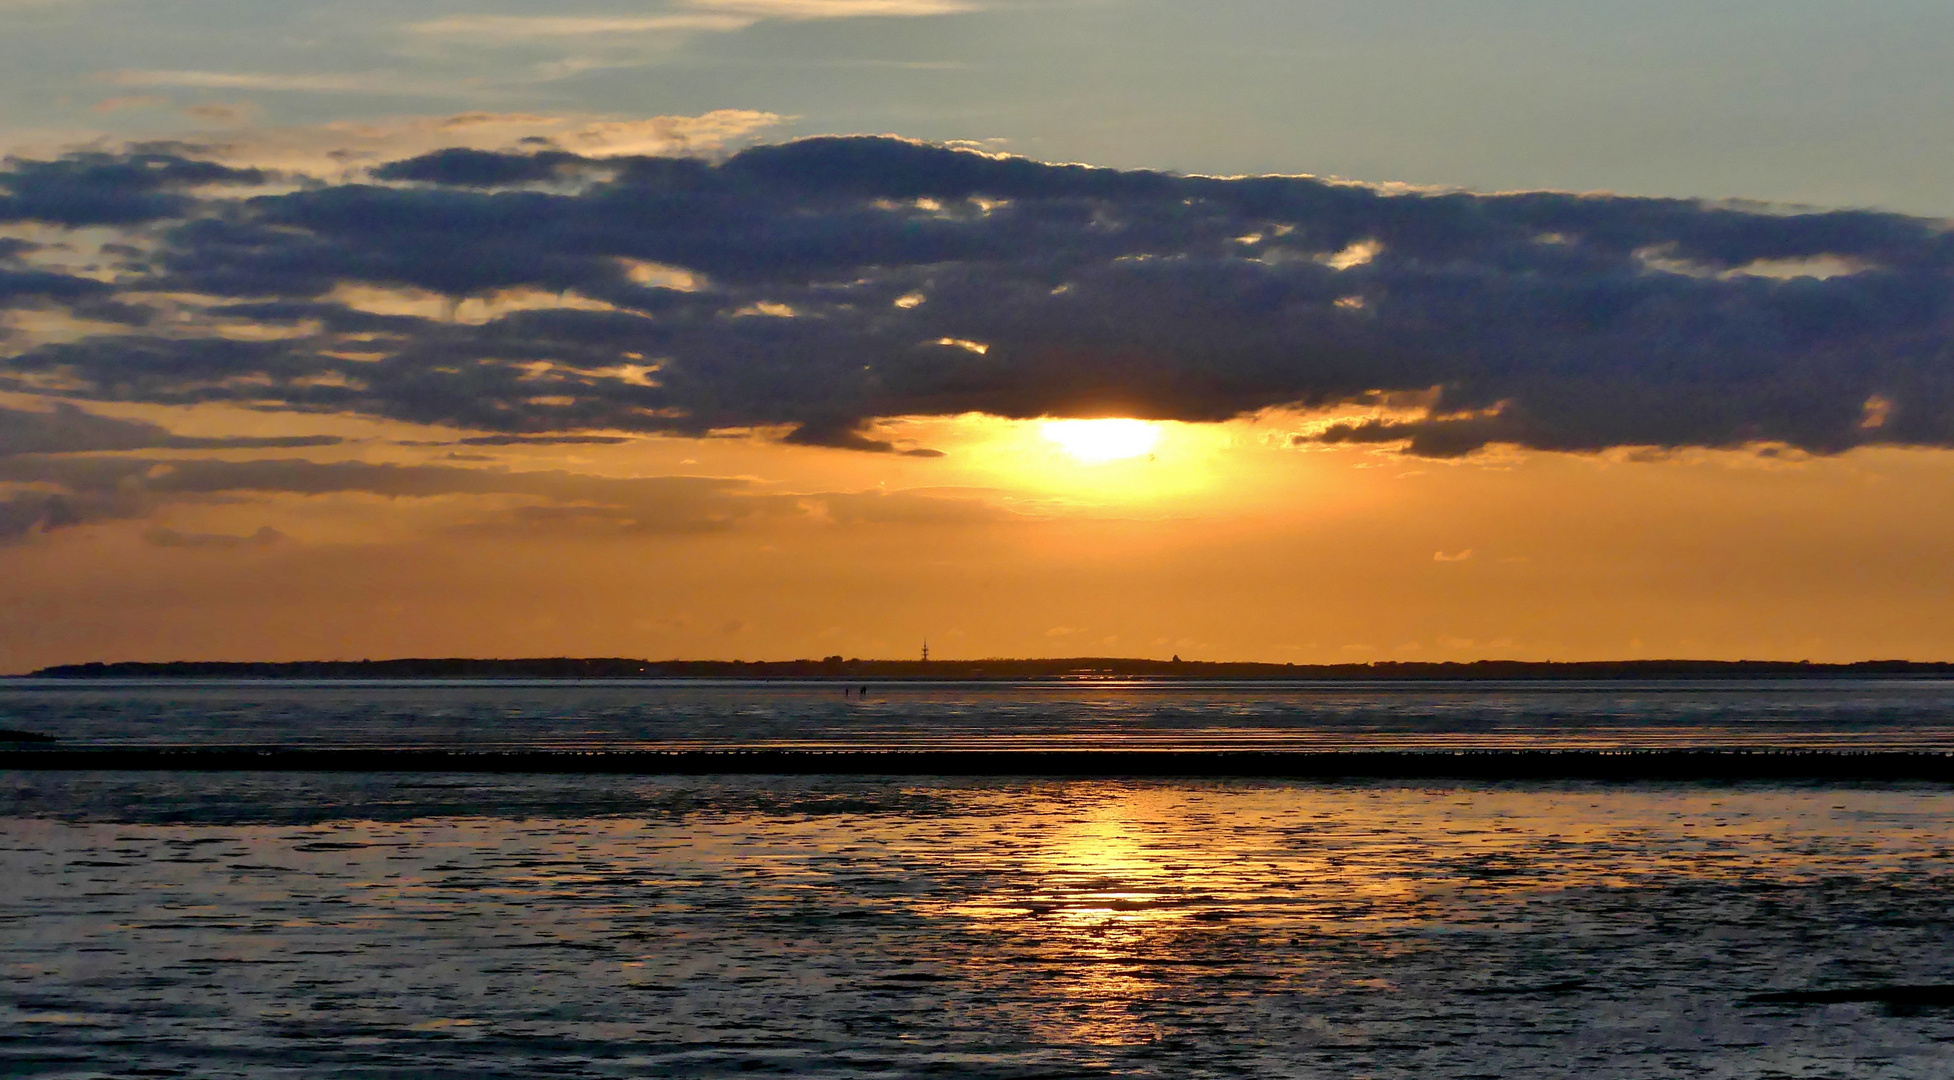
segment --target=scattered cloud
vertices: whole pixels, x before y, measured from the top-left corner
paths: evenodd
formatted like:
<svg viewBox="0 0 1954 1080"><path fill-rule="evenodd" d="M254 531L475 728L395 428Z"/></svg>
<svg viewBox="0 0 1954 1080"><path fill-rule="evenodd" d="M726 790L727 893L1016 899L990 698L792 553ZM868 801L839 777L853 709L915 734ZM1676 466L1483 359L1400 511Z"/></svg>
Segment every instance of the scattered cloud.
<svg viewBox="0 0 1954 1080"><path fill-rule="evenodd" d="M267 175L182 148L8 162L0 171L0 218L65 225L145 225L144 242L114 275L74 278L22 249L6 265L25 304L123 304L122 329L18 346L0 365L0 388L174 404L216 401L464 426L507 437L774 430L792 442L915 454L873 434L878 418L979 412L1014 418L1115 414L1199 422L1298 406L1342 416L1297 435L1299 444L1379 444L1440 458L1496 444L1566 451L1775 443L1818 454L1870 443L1954 446L1954 236L1941 223L1870 211L1784 212L1690 201L1544 192L1496 195L1388 190L1306 177L1215 178L1061 165L887 138L822 138L749 148L718 161L685 155L743 138L779 118L742 113L614 122L479 115L410 122L374 137L368 147L445 146L389 159L340 157L330 178L266 192ZM154 296L195 297L231 331L144 323L141 306ZM442 301L381 311L356 296L426 296Z"/></svg>

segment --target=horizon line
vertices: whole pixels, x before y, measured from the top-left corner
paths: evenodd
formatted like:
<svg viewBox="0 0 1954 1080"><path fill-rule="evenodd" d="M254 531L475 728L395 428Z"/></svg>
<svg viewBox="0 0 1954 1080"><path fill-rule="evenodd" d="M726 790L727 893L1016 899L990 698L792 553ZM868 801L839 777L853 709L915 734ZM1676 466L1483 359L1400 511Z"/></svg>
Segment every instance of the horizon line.
<svg viewBox="0 0 1954 1080"><path fill-rule="evenodd" d="M834 656L771 660L542 656L516 657L396 657L379 659L100 661L46 665L31 671L0 676L7 679L165 675L221 675L227 671L302 674L308 669L329 671L368 668L532 669L528 671L482 671L483 676L546 678L582 677L617 678L644 675L698 676L706 671L672 672L664 669L756 669L775 676L815 678L900 673L913 677L933 670L1010 677L1011 671L970 671L986 665L1026 669L1019 676L1035 678L1214 673L1224 669L1265 673L1324 674L1481 672L1621 672L1625 674L1772 673L1954 674L1954 660L1865 659L1850 661L1672 658L1556 660L1379 660L1304 663L1250 660L1198 660L1111 656L934 658L926 660ZM408 677L440 677L440 671L407 672Z"/></svg>

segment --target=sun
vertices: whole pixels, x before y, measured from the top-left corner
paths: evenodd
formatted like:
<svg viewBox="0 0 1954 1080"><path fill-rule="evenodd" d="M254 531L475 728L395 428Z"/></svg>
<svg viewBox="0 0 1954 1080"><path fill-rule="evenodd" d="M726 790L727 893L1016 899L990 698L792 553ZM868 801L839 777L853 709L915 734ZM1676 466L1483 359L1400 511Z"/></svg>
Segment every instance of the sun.
<svg viewBox="0 0 1954 1080"><path fill-rule="evenodd" d="M1143 456L1151 452L1160 438L1160 430L1156 424L1134 419L1077 419L1048 421L1041 425L1041 434L1081 463L1094 464Z"/></svg>

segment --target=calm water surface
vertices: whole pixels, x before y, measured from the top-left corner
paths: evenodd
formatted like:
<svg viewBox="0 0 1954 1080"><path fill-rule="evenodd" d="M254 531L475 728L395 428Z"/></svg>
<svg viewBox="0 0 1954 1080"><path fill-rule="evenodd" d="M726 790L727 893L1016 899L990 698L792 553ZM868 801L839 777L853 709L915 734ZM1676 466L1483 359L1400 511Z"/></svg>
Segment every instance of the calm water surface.
<svg viewBox="0 0 1954 1080"><path fill-rule="evenodd" d="M773 746L988 748L1074 747L1373 749L1484 747L1667 747L1684 746L1954 749L1954 680L1758 682L1354 684L871 684L868 698L843 697L840 684L647 681L569 682L81 682L0 680L0 726L40 731L84 744L196 743L358 746L589 748Z"/></svg>
<svg viewBox="0 0 1954 1080"><path fill-rule="evenodd" d="M116 773L0 772L0 1074L54 1077L978 1076L1615 1077L1947 1077L1954 1054L1954 1009L1753 1003L1765 991L1954 983L1954 795L1938 786L1489 784L1433 786L1309 783ZM0 692L0 722L87 742L542 745L963 742L1015 737L1061 745L1274 740L1283 745L1773 745L1941 745L1947 693L1931 683L1779 689L1635 687L1263 691L905 687L845 705L834 688L619 686L244 686L11 687Z"/></svg>

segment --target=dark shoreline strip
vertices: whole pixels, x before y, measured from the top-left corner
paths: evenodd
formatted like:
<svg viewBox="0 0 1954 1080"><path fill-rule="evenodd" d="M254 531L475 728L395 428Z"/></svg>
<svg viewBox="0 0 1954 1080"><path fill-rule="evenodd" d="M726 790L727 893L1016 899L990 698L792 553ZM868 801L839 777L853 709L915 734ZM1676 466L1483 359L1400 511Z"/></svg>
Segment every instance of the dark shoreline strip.
<svg viewBox="0 0 1954 1080"><path fill-rule="evenodd" d="M1655 750L1651 751L1147 751L1090 750L1074 751L951 751L771 750L594 751L353 750L222 747L80 748L0 750L0 770L135 770L702 775L769 774L811 775L1365 779L1395 780L1796 781L1902 781L1954 783L1954 752L1881 752Z"/></svg>
<svg viewBox="0 0 1954 1080"><path fill-rule="evenodd" d="M658 661L624 658L404 658L352 661L246 662L207 661L86 663L44 667L29 677L68 679L133 678L309 679L492 678L587 680L661 678L691 679L889 681L1016 681L1126 679L1372 682L1381 681L1508 681L1699 679L1954 678L1954 663L1888 660L1830 663L1751 660L1726 661L1675 659L1596 661L1563 661L1381 662L1301 665L1256 662L1159 660L1127 657L997 658L978 660L878 660L833 658L774 661Z"/></svg>

